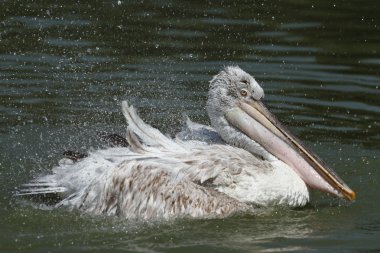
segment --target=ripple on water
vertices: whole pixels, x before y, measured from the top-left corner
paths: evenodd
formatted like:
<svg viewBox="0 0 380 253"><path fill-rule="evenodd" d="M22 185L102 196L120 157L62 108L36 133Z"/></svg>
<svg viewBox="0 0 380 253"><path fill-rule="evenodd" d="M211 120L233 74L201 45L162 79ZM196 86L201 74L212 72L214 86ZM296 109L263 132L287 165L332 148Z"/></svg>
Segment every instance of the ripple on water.
<svg viewBox="0 0 380 253"><path fill-rule="evenodd" d="M366 58L368 59L364 59L360 60L360 63L365 64L376 65L380 65L380 58Z"/></svg>
<svg viewBox="0 0 380 253"><path fill-rule="evenodd" d="M80 39L72 40L60 38L49 38L45 39L46 43L51 46L64 47L86 47L94 45L95 43L93 42Z"/></svg>
<svg viewBox="0 0 380 253"><path fill-rule="evenodd" d="M303 22L299 23L285 23L281 24L281 28L284 29L292 30L299 29L316 28L318 28L322 26L323 25L319 22Z"/></svg>
<svg viewBox="0 0 380 253"><path fill-rule="evenodd" d="M74 27L79 26L86 26L91 24L92 23L88 20L77 19L69 18L41 18L33 16L14 16L7 19L6 19L5 23L20 22L26 26L33 28L41 29L45 29L50 28L56 26L70 26Z"/></svg>

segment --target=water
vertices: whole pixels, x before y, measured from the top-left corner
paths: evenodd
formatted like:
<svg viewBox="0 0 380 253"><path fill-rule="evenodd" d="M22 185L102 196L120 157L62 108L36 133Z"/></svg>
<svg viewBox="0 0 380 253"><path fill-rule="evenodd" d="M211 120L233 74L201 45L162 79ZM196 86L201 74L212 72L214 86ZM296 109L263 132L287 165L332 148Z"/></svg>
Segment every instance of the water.
<svg viewBox="0 0 380 253"><path fill-rule="evenodd" d="M285 251L364 252L380 250L379 178L380 122L380 31L379 6L376 1L308 1L287 0L246 2L226 1L216 3L163 1L130 3L125 1L85 2L67 1L63 4L52 1L4 1L0 3L0 206L0 252L108 252L123 251L186 252L203 251L226 252L272 252ZM266 91L265 101L281 119L322 157L357 191L358 199L354 204L332 199L320 193L313 193L313 201L308 207L300 209L274 208L257 216L243 215L224 219L202 220L183 219L174 221L134 222L112 217L93 217L61 210L55 210L12 197L12 190L37 175L47 173L57 162L65 149L82 151L103 146L95 136L97 131L125 133L125 122L120 111L120 101L127 99L138 108L143 118L166 133L173 133L179 129L184 113L197 122L208 123L204 108L209 79L223 67L231 64L238 65L255 76Z"/></svg>

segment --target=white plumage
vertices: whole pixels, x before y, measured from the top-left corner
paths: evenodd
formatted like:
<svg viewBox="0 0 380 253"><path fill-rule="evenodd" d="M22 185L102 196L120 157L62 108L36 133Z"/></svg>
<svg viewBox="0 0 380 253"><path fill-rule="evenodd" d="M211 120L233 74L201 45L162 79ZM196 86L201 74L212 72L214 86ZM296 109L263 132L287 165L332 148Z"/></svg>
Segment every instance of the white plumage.
<svg viewBox="0 0 380 253"><path fill-rule="evenodd" d="M56 192L64 199L55 206L81 210L86 213L96 214L117 215L127 218L166 218L182 216L201 217L223 217L239 211L254 210L256 206L285 205L293 207L304 206L309 200L309 191L305 183L295 171L264 148L234 127L225 119L220 107L234 106L234 99L240 99L237 95L231 94L243 88L253 93L252 98L257 99L263 98L263 91L252 77L237 67L229 67L217 75L211 82L208 104L208 111L214 128L193 123L188 120L186 129L174 139L169 138L156 129L146 124L137 114L134 108L123 101L122 109L128 123L126 138L131 146L127 147L117 147L93 151L85 158L77 162L66 159L61 160L59 166L55 167L51 174L38 178L26 185L19 195L40 194Z"/></svg>

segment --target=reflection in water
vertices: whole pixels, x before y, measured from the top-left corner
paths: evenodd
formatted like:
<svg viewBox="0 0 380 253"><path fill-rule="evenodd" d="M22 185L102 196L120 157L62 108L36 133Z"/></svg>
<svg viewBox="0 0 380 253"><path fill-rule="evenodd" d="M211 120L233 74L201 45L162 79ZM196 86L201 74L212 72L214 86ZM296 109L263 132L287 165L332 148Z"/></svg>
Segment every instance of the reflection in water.
<svg viewBox="0 0 380 253"><path fill-rule="evenodd" d="M379 70L380 62L378 4L374 0L342 3L289 0L283 1L225 1L218 3L161 1L157 2L98 1L88 2L67 1L63 4L48 1L28 3L13 1L2 2L0 16L0 136L2 159L0 163L1 188L0 211L3 223L0 227L0 250L8 252L18 249L30 251L44 249L106 250L131 248L131 250L182 251L179 249L242 251L317 250L339 245L338 250L371 250L377 239L368 235L378 233L375 216L379 207L376 199L379 193L378 151L379 147L380 79ZM198 122L207 123L204 107L210 78L224 65L238 64L256 77L265 87L267 104L303 139L313 146L358 192L358 202L346 208L331 207L340 214L334 216L335 226L331 226L331 213L326 205L317 204L319 209L297 211L281 210L263 217L236 217L220 221L182 221L169 225L161 224L142 229L115 229L116 223L83 218L76 214L42 212L13 205L9 193L13 188L39 173L45 173L53 167L66 147L82 151L102 145L94 138L96 131L103 130L124 133L124 121L119 109L120 102L127 98L138 107L144 119L166 132L173 132L180 128L184 112ZM341 229L342 224L358 224ZM321 203L330 202L322 198Z"/></svg>

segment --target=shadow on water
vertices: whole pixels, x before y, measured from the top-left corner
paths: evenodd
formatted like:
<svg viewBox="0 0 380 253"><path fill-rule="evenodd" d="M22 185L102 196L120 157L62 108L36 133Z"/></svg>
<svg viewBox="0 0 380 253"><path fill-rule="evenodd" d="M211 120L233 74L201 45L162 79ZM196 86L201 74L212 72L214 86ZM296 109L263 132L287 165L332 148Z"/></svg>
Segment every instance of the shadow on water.
<svg viewBox="0 0 380 253"><path fill-rule="evenodd" d="M380 63L379 6L376 1L322 2L288 0L284 1L224 1L220 3L199 1L143 1L137 2L117 1L67 2L61 3L49 1L4 1L0 3L0 139L1 145L0 176L0 250L33 252L50 251L143 251L188 252L197 250L225 252L258 251L368 251L380 249L377 240L380 231L377 198L379 194L379 167ZM125 121L120 111L120 101L127 99L138 108L143 118L166 133L173 133L180 128L184 113L200 123L209 123L204 109L209 81L223 66L232 64L238 65L254 75L265 89L267 104L294 132L326 160L358 192L358 201L352 204L341 203L317 193L311 207L299 210L275 210L256 216L241 216L220 220L186 220L152 223L131 223L108 217L90 217L65 211L35 209L16 202L10 195L15 187L39 174L48 173L61 157L65 149L82 151L103 146L95 136L98 131L125 133Z"/></svg>

